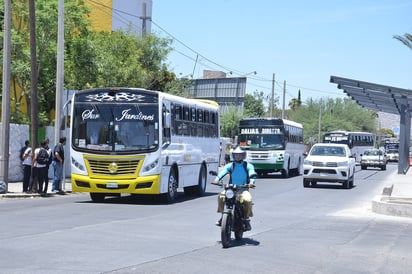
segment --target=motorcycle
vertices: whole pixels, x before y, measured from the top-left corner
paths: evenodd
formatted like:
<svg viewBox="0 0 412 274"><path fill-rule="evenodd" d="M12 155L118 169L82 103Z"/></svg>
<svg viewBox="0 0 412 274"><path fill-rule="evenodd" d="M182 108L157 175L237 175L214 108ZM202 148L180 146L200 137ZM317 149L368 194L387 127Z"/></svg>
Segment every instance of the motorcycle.
<svg viewBox="0 0 412 274"><path fill-rule="evenodd" d="M250 226L249 222L244 216L244 206L240 199L240 195L243 190L249 189L249 184L244 184L239 186L231 183L224 184L222 180L220 180L217 185L224 187L225 191L224 209L222 214L221 225L221 241L223 248L227 248L230 246L231 236L231 232L233 231L236 240L242 240L244 232L250 230ZM217 172L213 171L208 172L213 176L217 176ZM255 175L252 177L255 178Z"/></svg>

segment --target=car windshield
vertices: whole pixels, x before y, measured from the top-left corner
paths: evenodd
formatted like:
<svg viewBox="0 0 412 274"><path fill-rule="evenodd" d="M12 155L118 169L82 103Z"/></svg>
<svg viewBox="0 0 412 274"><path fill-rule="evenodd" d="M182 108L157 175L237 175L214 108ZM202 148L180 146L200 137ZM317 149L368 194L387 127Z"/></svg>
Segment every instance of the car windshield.
<svg viewBox="0 0 412 274"><path fill-rule="evenodd" d="M345 157L346 155L345 149L343 147L327 146L316 146L312 148L310 155L317 156L332 156Z"/></svg>
<svg viewBox="0 0 412 274"><path fill-rule="evenodd" d="M365 151L364 154L366 156L378 156L383 155L382 151L378 150L368 150L370 151Z"/></svg>
<svg viewBox="0 0 412 274"><path fill-rule="evenodd" d="M394 154L398 153L398 150L391 149L387 151L387 153Z"/></svg>

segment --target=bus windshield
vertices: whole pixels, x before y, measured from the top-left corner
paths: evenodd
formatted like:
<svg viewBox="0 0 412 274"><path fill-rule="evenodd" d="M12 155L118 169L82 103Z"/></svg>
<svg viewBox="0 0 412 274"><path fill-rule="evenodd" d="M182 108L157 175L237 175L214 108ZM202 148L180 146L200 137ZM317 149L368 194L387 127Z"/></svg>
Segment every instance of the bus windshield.
<svg viewBox="0 0 412 274"><path fill-rule="evenodd" d="M106 103L100 104L86 102L77 104L73 110L73 122L72 143L74 148L93 151L109 151L130 152L154 150L158 147L159 141L158 110L156 104L124 104Z"/></svg>
<svg viewBox="0 0 412 274"><path fill-rule="evenodd" d="M246 148L255 149L273 149L278 150L276 149L283 150L284 148L284 136L281 134L241 134L243 135L239 135L239 143L242 147Z"/></svg>

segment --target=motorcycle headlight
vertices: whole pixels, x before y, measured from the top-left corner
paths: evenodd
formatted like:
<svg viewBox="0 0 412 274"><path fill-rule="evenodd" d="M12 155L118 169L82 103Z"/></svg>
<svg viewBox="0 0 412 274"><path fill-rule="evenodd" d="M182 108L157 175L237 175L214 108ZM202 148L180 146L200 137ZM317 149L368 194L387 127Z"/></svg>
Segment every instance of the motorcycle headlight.
<svg viewBox="0 0 412 274"><path fill-rule="evenodd" d="M234 191L230 189L228 190L227 190L225 194L226 198L230 199L234 197Z"/></svg>

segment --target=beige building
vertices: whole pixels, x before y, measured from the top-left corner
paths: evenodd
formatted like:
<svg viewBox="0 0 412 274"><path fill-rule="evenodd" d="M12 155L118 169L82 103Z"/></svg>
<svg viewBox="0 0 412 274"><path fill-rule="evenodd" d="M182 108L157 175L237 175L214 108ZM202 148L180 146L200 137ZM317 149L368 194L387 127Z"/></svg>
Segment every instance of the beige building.
<svg viewBox="0 0 412 274"><path fill-rule="evenodd" d="M86 0L85 3L91 8L91 14L92 28L97 31L113 31L119 29L127 29L129 26L140 34L144 32L151 33L151 20L153 1L151 0Z"/></svg>

